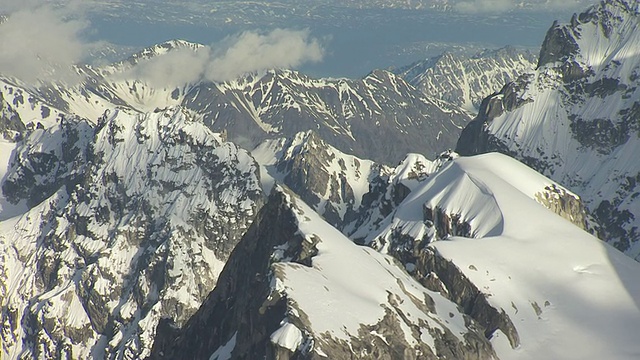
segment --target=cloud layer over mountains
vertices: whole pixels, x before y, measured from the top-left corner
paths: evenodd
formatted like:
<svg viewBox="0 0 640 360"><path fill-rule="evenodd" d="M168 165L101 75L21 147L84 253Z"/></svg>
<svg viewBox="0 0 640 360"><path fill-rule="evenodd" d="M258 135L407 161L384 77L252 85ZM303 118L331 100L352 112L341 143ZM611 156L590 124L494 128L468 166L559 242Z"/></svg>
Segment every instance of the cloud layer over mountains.
<svg viewBox="0 0 640 360"><path fill-rule="evenodd" d="M83 35L91 32L91 25L85 15L88 6L74 1L55 6L41 1L27 1L9 0L0 4L0 13L7 17L0 24L0 73L18 78L26 82L55 81L73 82L79 79L72 65L82 63L91 49L101 45L90 41ZM173 86L202 79L217 81L230 80L244 73L276 68L296 68L305 63L321 61L325 52L320 40L311 37L309 30L276 29L269 32L248 31L226 38L222 43L203 47L195 52L190 49L176 50L165 56L141 62L130 71L157 86Z"/></svg>
<svg viewBox="0 0 640 360"><path fill-rule="evenodd" d="M7 16L0 26L0 72L7 75L16 77L28 82L53 79L71 81L75 76L71 66L82 61L92 44L83 39L82 33L88 29L88 23L84 18L84 13L81 6L74 2L58 7L43 2L35 1L3 0L0 6L0 14Z"/></svg>
<svg viewBox="0 0 640 360"><path fill-rule="evenodd" d="M138 63L131 71L140 78L147 81L156 86L163 86L170 87L203 79L216 82L231 80L244 73L256 72L276 68L296 68L305 63L321 61L325 52L320 40L310 36L309 30L276 29L267 33L248 31L225 39L222 43L210 46L205 46L195 51L191 49L180 49L172 51L164 56L154 58Z"/></svg>

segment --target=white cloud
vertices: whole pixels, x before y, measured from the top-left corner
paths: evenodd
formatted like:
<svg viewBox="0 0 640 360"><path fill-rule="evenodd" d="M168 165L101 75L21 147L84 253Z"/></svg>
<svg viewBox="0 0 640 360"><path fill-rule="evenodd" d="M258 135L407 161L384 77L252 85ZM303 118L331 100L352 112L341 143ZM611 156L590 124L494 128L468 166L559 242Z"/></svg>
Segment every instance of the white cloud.
<svg viewBox="0 0 640 360"><path fill-rule="evenodd" d="M140 62L123 76L127 77L134 77L149 82L152 86L170 88L182 85L199 80L203 77L206 66L210 59L210 50L206 47L194 51L194 50L185 48L175 49L167 53Z"/></svg>
<svg viewBox="0 0 640 360"><path fill-rule="evenodd" d="M301 31L282 29L277 29L268 33L246 32L228 38L218 45L206 46L195 50L186 48L173 50L167 53L140 62L124 74L125 77L133 77L146 81L155 86L169 88L204 79L216 82L220 82L234 79L245 73L257 72L269 69L280 68L294 69L305 63L322 61L324 50L319 40L311 37L308 30Z"/></svg>
<svg viewBox="0 0 640 360"><path fill-rule="evenodd" d="M83 19L83 13L76 2L70 2L63 6L55 7L41 1L32 1L2 0L0 7L0 13L8 14L8 18L0 26L0 73L19 78L24 81L29 82L58 80L71 81L78 77L72 69L72 65L79 63L85 55L87 50L90 45L81 39L81 34L88 28L88 22Z"/></svg>
<svg viewBox="0 0 640 360"><path fill-rule="evenodd" d="M263 34L252 32L246 32L226 40L222 48L214 51L211 61L208 65L205 74L206 78L213 81L219 81L230 80L244 73L252 72L274 68L296 68L306 62L317 62L323 59L324 51L319 39L311 38L308 30L299 31L284 29L276 29L269 33Z"/></svg>
<svg viewBox="0 0 640 360"><path fill-rule="evenodd" d="M511 10L515 7L515 3L510 0L475 0L471 1L464 1L457 3L455 7L457 11L468 13L498 13L505 12Z"/></svg>

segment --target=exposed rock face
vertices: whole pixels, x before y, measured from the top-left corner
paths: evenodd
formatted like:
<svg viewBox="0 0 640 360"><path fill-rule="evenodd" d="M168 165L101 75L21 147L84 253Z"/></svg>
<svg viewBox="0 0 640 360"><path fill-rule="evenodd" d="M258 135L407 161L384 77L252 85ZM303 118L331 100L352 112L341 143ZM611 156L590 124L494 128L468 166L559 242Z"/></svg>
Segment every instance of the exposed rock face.
<svg viewBox="0 0 640 360"><path fill-rule="evenodd" d="M389 174L391 170L386 166L377 164L369 160L365 160L343 153L325 142L313 131L306 131L288 139L268 140L253 150L252 154L260 164L264 166L269 176L293 190L305 203L311 206L330 223L336 227L341 228L353 220L360 212L365 194L369 192L370 185L375 179Z"/></svg>
<svg viewBox="0 0 640 360"><path fill-rule="evenodd" d="M181 324L193 314L216 283L217 277L231 251L250 225L263 200L257 165L247 152L225 142L184 109L176 108L155 113L139 114L122 110L106 114L95 129L85 123L66 123L47 130L33 130L18 147L18 157L8 176L13 198L26 197L35 203L33 196L44 189L52 194L19 217L0 222L0 285L3 347L10 357L31 358L140 358L149 354L159 317L169 317ZM40 163L36 150L51 155L49 162Z"/></svg>
<svg viewBox="0 0 640 360"><path fill-rule="evenodd" d="M536 56L527 51L520 51L508 46L498 50L483 52L471 57L457 56L450 53L446 53L438 57L418 62L400 70L400 74L411 84L428 96L437 98L474 112L479 108L483 99L489 95L500 90L504 84L514 80L523 73L534 69Z"/></svg>
<svg viewBox="0 0 640 360"><path fill-rule="evenodd" d="M25 129L25 126L22 121L18 113L13 108L10 104L6 102L1 92L0 93L0 133L4 139L9 140L18 140Z"/></svg>
<svg viewBox="0 0 640 360"><path fill-rule="evenodd" d="M466 219L462 219L460 214L454 213L447 213L446 209L442 209L438 206L431 208L426 204L423 208L424 218L425 223L432 226L435 230L435 239L444 239L450 236L455 236L472 237L472 228Z"/></svg>
<svg viewBox="0 0 640 360"><path fill-rule="evenodd" d="M547 33L542 46L538 63L538 68L548 64L556 62L563 62L569 59L579 51L579 47L575 40L575 27L568 27L560 25L556 20ZM575 22L575 18L571 20Z"/></svg>
<svg viewBox="0 0 640 360"><path fill-rule="evenodd" d="M28 206L33 207L51 196L62 187L66 187L69 192L77 185L89 159L89 144L93 137L94 129L85 121L75 118L61 118L59 124L46 130L42 128L31 129L22 143L18 146L10 169L2 185L3 194L10 202L17 202L23 199L27 200Z"/></svg>
<svg viewBox="0 0 640 360"><path fill-rule="evenodd" d="M420 242L414 242L419 247L411 249L393 248L391 254L402 262L415 264L415 271L411 274L425 286L434 291L439 291L461 307L465 313L475 320L484 330L484 334L487 339L491 339L495 332L499 330L505 334L512 348L517 348L520 344L520 337L510 317L501 309L497 309L488 302L488 297L451 261L438 256L432 248L419 248Z"/></svg>
<svg viewBox="0 0 640 360"><path fill-rule="evenodd" d="M568 220L580 228L590 232L594 233L594 226L593 221L587 214L583 203L577 196L568 192L564 188L553 185L547 187L535 196L536 201L557 214Z"/></svg>
<svg viewBox="0 0 640 360"><path fill-rule="evenodd" d="M446 304L438 293L422 293L423 299L416 297L416 286L408 277L400 276L390 261L382 277L375 271L370 275L373 282L365 284L369 294L344 296L343 290L358 292L360 287L351 280L368 282L369 277L350 276L339 269L347 265L340 259L359 264L367 269L370 260L386 262L381 255L356 246L340 236L334 229L318 223L319 219L306 205L296 204L291 195L276 190L232 255L221 277L218 285L201 308L181 330L162 322L151 358L174 358L178 356L204 360L219 352L233 338L235 346L227 352L234 358L298 359L347 358L415 359L420 358L481 359L495 358L495 354L486 340L476 332L473 321L465 317L463 323L467 331L463 338L454 334L446 327L434 326L443 308L449 306L448 318L452 321L460 315L456 308ZM367 302L387 299L377 307L380 317L371 325L366 318L356 318L360 324L354 327L350 322L352 315L340 312L343 307L363 306L349 301L361 301L365 295ZM331 319L339 330L322 330L326 323L320 315L328 313L343 314ZM411 327L411 333L422 340L414 344L404 328ZM337 303L329 305L324 301L325 296L336 296ZM341 278L343 283L336 288L334 276ZM322 255L335 251L338 257ZM430 316L430 321L422 317L421 312ZM310 291L313 301L304 295ZM393 283L395 287L383 288ZM307 289L301 292L300 285Z"/></svg>
<svg viewBox="0 0 640 360"><path fill-rule="evenodd" d="M220 276L217 286L208 296L201 307L181 329L174 323L167 319L160 322L150 359L169 359L178 358L207 359L219 348L235 336L234 356L238 358L250 358L269 354L269 358L276 358L276 349L270 345L269 336L279 328L279 324L287 310L286 299L271 296L272 291L269 270L275 246L291 243L303 244L295 235L297 226L284 199L285 194L276 193L261 210L247 233L235 249ZM287 255L298 261L303 249L298 245L297 250L288 251Z"/></svg>
<svg viewBox="0 0 640 360"><path fill-rule="evenodd" d="M497 151L514 156L542 173L563 184L580 196L595 219L602 226L601 237L637 260L640 255L640 218L634 215L640 212L639 190L634 180L640 171L640 163L634 160L640 138L638 117L640 106L640 63L637 58L628 56L640 39L637 29L640 17L638 3L621 0L607 0L572 18L569 24L555 24L549 31L542 47L538 69L505 86L501 92L484 99L479 115L463 130L456 149L462 155Z"/></svg>

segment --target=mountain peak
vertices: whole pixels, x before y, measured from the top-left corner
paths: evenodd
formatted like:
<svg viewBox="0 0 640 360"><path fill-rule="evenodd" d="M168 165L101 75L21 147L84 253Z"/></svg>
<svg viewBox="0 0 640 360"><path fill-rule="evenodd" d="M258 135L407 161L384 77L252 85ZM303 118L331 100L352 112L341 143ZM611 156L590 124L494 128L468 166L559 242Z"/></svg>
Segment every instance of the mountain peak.
<svg viewBox="0 0 640 360"><path fill-rule="evenodd" d="M636 1L618 0L604 0L579 14L574 14L569 23L560 23L556 21L548 31L540 51L538 67L558 61L566 61L571 58L587 64L595 65L602 62L611 54L615 52L626 42L635 36L640 8L640 4Z"/></svg>
<svg viewBox="0 0 640 360"><path fill-rule="evenodd" d="M189 50L196 51L204 47L204 45L179 39L173 39L146 48L130 56L126 61L133 65L134 65L143 60L147 60L172 51L181 50Z"/></svg>
<svg viewBox="0 0 640 360"><path fill-rule="evenodd" d="M506 83L513 80L523 73L533 69L535 58L530 52L516 49L512 47L505 47L494 50L485 50L471 57L446 52L439 56L419 61L402 70L401 75L412 85L423 92L426 96L443 100L461 107L474 114L480 106L482 99L492 93L498 91Z"/></svg>

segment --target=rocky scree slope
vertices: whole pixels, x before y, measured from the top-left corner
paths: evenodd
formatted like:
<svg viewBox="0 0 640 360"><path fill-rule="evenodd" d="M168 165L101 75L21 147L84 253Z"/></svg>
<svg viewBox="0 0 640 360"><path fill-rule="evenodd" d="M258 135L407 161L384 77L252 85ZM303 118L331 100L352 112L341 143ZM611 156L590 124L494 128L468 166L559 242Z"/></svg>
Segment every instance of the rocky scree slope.
<svg viewBox="0 0 640 360"><path fill-rule="evenodd" d="M457 151L463 155L497 151L514 156L580 195L590 212L601 226L600 236L633 258L640 260L640 163L637 159L640 143L640 59L637 45L640 41L640 15L638 3L624 0L606 0L582 13L574 16L568 24L554 24L549 30L541 50L538 68L503 87L501 91L484 100L477 118L465 128L458 142Z"/></svg>

